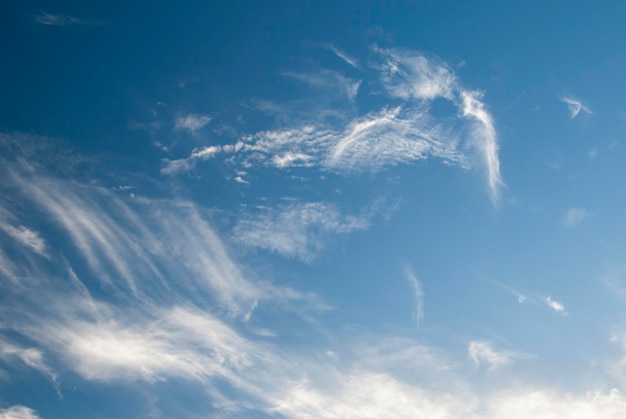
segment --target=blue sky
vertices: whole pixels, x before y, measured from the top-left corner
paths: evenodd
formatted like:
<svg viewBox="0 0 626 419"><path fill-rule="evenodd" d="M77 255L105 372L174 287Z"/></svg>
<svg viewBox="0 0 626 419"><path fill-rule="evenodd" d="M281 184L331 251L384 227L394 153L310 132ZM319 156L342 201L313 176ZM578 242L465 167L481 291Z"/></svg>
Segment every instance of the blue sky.
<svg viewBox="0 0 626 419"><path fill-rule="evenodd" d="M616 2L598 7L589 2L453 2L439 1L355 2L253 1L108 4L72 1L1 5L0 194L0 418L240 417L245 418L623 418L626 413L626 200L620 189L626 178L624 139L626 54L620 49L626 5Z"/></svg>

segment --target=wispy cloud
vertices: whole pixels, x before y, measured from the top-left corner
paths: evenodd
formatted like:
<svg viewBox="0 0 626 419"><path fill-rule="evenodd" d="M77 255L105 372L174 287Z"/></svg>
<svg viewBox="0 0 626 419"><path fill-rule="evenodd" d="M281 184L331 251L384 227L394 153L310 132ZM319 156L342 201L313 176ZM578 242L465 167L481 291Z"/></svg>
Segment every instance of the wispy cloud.
<svg viewBox="0 0 626 419"><path fill-rule="evenodd" d="M106 188L57 179L39 173L35 167L29 166L25 169L5 161L3 169L6 187L14 187L22 192L13 199L38 210L68 240L63 246L67 252L77 252L93 277L104 286L143 301L158 298L167 300L175 295L168 292L171 288L194 289L194 299L206 299L236 315L244 315L258 302L267 299L289 299L302 297L289 292L284 292L247 276L233 259L224 243L196 205L180 200L156 200L138 196L132 197ZM10 277L16 274L16 268L0 247L0 269ZM348 228L349 219L335 219L337 229ZM26 234L26 244L39 246L43 241L32 240L32 234ZM37 265L36 261L19 264L22 270ZM20 275L25 278L39 275L24 270ZM50 260L60 259L56 249ZM331 229L333 220L324 220ZM17 235L18 239L23 241L25 235Z"/></svg>
<svg viewBox="0 0 626 419"><path fill-rule="evenodd" d="M58 393L59 391L56 372L45 363L42 352L35 348L26 348L8 341L0 335L0 360L10 363L15 360L19 361L26 366L39 372L50 379L53 383Z"/></svg>
<svg viewBox="0 0 626 419"><path fill-rule="evenodd" d="M286 205L281 205L276 208L267 207L259 209L258 213L241 219L233 229L233 235L235 240L247 246L265 249L290 257L295 257L305 261L312 261L324 247L326 237L329 233L336 234L345 234L355 230L361 230L369 228L369 219L365 216L342 215L335 205L322 202L297 202Z"/></svg>
<svg viewBox="0 0 626 419"><path fill-rule="evenodd" d="M198 131L205 127L212 119L209 115L191 114L185 116L181 116L176 119L174 129L177 130L185 130L195 135Z"/></svg>
<svg viewBox="0 0 626 419"><path fill-rule="evenodd" d="M423 320L424 316L424 293L420 282L414 273L410 268L405 268L405 276L414 293L415 305L415 321L417 325Z"/></svg>
<svg viewBox="0 0 626 419"><path fill-rule="evenodd" d="M161 173L166 174L174 174L180 172L190 171L195 166L197 162L211 159L224 150L219 144L214 146L207 146L199 149L195 149L188 157L174 160L166 160L164 166L161 170Z"/></svg>
<svg viewBox="0 0 626 419"><path fill-rule="evenodd" d="M491 342L482 340L473 340L468 345L468 355L471 360L477 367L485 364L491 370L495 370L510 364L513 360L527 356L516 352L504 350L495 350Z"/></svg>
<svg viewBox="0 0 626 419"><path fill-rule="evenodd" d="M47 26L100 26L106 24L102 21L88 20L68 15L60 14L55 14L44 12L33 15L33 17L36 22Z"/></svg>
<svg viewBox="0 0 626 419"><path fill-rule="evenodd" d="M323 45L327 49L331 51L338 57L345 62L351 66L357 69L359 68L359 61L355 58L351 56L344 51L340 49L335 45L331 43L327 43Z"/></svg>
<svg viewBox="0 0 626 419"><path fill-rule="evenodd" d="M564 316L565 316L569 315L565 308L565 306L561 303L552 299L549 295L548 297L546 297L544 301L547 306L553 310Z"/></svg>
<svg viewBox="0 0 626 419"><path fill-rule="evenodd" d="M456 86L456 77L450 68L442 61L434 57L428 58L422 54L407 50L391 49L381 49L375 48L374 51L380 55L383 61L379 66L382 81L387 91L394 97L406 100L412 99L431 100L440 97L453 99Z"/></svg>
<svg viewBox="0 0 626 419"><path fill-rule="evenodd" d="M515 290L511 287L498 281L491 281L495 284L501 288L505 290L517 298L518 303L522 304L526 301L527 297L527 296Z"/></svg>
<svg viewBox="0 0 626 419"><path fill-rule="evenodd" d="M41 236L35 231L23 226L16 226L0 221L0 229L23 246L30 249L36 253L44 256L46 255L45 248L45 242Z"/></svg>
<svg viewBox="0 0 626 419"><path fill-rule="evenodd" d="M357 94L362 81L349 78L335 71L325 69L321 69L316 72L300 73L298 72L288 71L281 73L285 76L299 81L316 88L321 88L329 90L332 92L341 92L347 96L350 100L354 100Z"/></svg>
<svg viewBox="0 0 626 419"><path fill-rule="evenodd" d="M492 116L485 109L484 105L479 99L481 95L479 93L462 91L461 96L463 100L463 114L467 117L469 117L476 121L474 128L472 139L474 146L481 151L482 156L486 170L489 189L493 203L497 203L499 196L499 191L503 185L500 172L500 164L498 154L498 144Z"/></svg>
<svg viewBox="0 0 626 419"><path fill-rule="evenodd" d="M387 50L374 48L376 63L367 69L362 69L364 77L375 70L375 78L370 84L379 84L377 95L384 95L394 106L386 106L356 116L340 112L343 117L332 119L332 123L320 117L293 121L278 129L261 131L241 137L236 143L220 147L219 151L230 155L226 159L249 170L261 165L284 169L296 166L313 168L341 173L376 172L390 166L431 158L438 158L449 164L467 168L484 168L491 199L497 204L500 190L504 184L500 172L497 135L493 118L482 101L482 93L463 88L450 68L439 59L408 50ZM283 74L316 87L330 88L344 92L353 99L360 84L334 71L323 70L311 73L284 72ZM187 170L203 158L195 149L189 157L167 162L163 172L170 173ZM445 116L434 115L430 110L434 99L443 99L451 103L458 112Z"/></svg>
<svg viewBox="0 0 626 419"><path fill-rule="evenodd" d="M562 225L568 228L572 228L577 226L581 224L585 219L589 218L589 213L586 209L582 208L570 207L565 213L562 218Z"/></svg>
<svg viewBox="0 0 626 419"><path fill-rule="evenodd" d="M6 409L0 409L0 419L41 419L34 410L24 406L20 405L16 405Z"/></svg>
<svg viewBox="0 0 626 419"><path fill-rule="evenodd" d="M571 118L573 119L579 115L581 111L582 111L588 114L592 114L592 111L583 104L581 100L571 97L564 96L559 99L566 104L570 113Z"/></svg>

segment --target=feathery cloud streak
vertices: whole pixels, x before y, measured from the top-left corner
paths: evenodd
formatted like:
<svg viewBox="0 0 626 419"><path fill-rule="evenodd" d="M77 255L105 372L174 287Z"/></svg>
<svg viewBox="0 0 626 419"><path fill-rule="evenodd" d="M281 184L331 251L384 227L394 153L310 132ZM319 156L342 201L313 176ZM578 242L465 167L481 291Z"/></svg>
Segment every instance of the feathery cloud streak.
<svg viewBox="0 0 626 419"><path fill-rule="evenodd" d="M571 395L532 387L511 389L500 386L495 390L477 391L440 348L424 346L415 341L386 337L369 341L353 336L330 337L324 344L293 348L272 341L271 333L259 336L246 330L245 324L231 315L249 313L249 305L269 299L281 302L306 299L300 292L247 279L234 263L214 231L192 204L136 198L128 201L107 189L52 177L34 166L20 167L4 162L3 173L21 194L22 206L30 201L58 232L71 239L77 254L48 236L42 236L54 260L67 260L51 273L47 260L19 267L26 272L4 286L10 302L0 309L0 322L30 344L11 347L3 361L24 363L23 358L42 371L72 371L84 380L123 387L133 382L143 383L158 393L166 381L181 380L193 383L224 415L275 414L298 418L441 416L493 419L501 417L539 417L555 411L565 418L581 410L589 417L618 418L626 401L618 391ZM477 359L488 365L505 366L512 354L474 345ZM29 225L13 207L3 208L15 216L16 225ZM58 213L58 202L73 219L71 224ZM351 223L331 223L332 228L351 229ZM323 346L330 346L335 356L323 356ZM100 240L116 240L109 249ZM98 259L90 262L90 254ZM35 285L38 292L29 292ZM63 386L63 374L58 380Z"/></svg>
<svg viewBox="0 0 626 419"><path fill-rule="evenodd" d="M501 178L497 135L493 118L482 101L482 93L465 89L451 69L440 60L412 51L374 48L374 62L368 69L362 70L365 82L379 89L369 93L384 96L388 104L360 115L329 121L322 118L296 122L282 128L262 131L242 137L234 144L211 146L193 151L189 157L167 161L161 172L171 174L191 169L197 162L222 155L229 161L247 169L261 165L282 169L292 167L310 167L339 173L378 172L386 167L434 157L466 169L483 167L486 174L488 189L493 202L497 203L503 182ZM341 86L347 86L344 76L328 69L316 75L285 73L291 77L296 77L312 85L329 86L329 80L341 81ZM458 112L438 117L430 111L435 98L450 102ZM351 84L347 95L354 98L356 93L355 84ZM344 109L338 109L337 114L345 113Z"/></svg>
<svg viewBox="0 0 626 419"><path fill-rule="evenodd" d="M511 351L499 351L493 348L492 342L481 340L473 340L468 345L468 356L476 367L486 364L490 370L495 370L508 365L515 359L526 357L528 356Z"/></svg>
<svg viewBox="0 0 626 419"><path fill-rule="evenodd" d="M423 320L424 316L424 293L420 282L416 276L411 269L407 268L405 271L405 276L414 293L415 305L415 319L417 325Z"/></svg>
<svg viewBox="0 0 626 419"><path fill-rule="evenodd" d="M561 97L561 101L566 104L570 113L571 119L576 118L580 113L582 111L588 114L594 113L588 108L578 99L571 97Z"/></svg>

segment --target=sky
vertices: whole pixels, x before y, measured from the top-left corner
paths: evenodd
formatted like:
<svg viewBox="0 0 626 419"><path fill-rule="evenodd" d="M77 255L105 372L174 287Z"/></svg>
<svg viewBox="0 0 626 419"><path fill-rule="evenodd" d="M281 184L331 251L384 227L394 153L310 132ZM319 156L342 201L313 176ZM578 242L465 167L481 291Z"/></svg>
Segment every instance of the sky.
<svg viewBox="0 0 626 419"><path fill-rule="evenodd" d="M0 419L17 418L626 418L626 196L621 192L626 181L625 26L626 3L573 1L310 1L138 2L3 2L0 9Z"/></svg>

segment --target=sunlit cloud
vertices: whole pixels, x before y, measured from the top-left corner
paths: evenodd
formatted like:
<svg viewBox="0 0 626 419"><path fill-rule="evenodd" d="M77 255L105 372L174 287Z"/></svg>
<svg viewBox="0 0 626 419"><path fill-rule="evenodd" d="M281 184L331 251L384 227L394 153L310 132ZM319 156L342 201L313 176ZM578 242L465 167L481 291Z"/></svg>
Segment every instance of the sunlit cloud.
<svg viewBox="0 0 626 419"><path fill-rule="evenodd" d="M0 419L40 419L35 410L29 408L21 405L16 405L6 409L0 409Z"/></svg>
<svg viewBox="0 0 626 419"><path fill-rule="evenodd" d="M354 100L357 94L362 81L349 78L337 72L330 70L323 69L316 72L303 73L288 71L281 73L285 76L304 83L315 88L326 89L333 92L341 92L347 96L350 100Z"/></svg>

